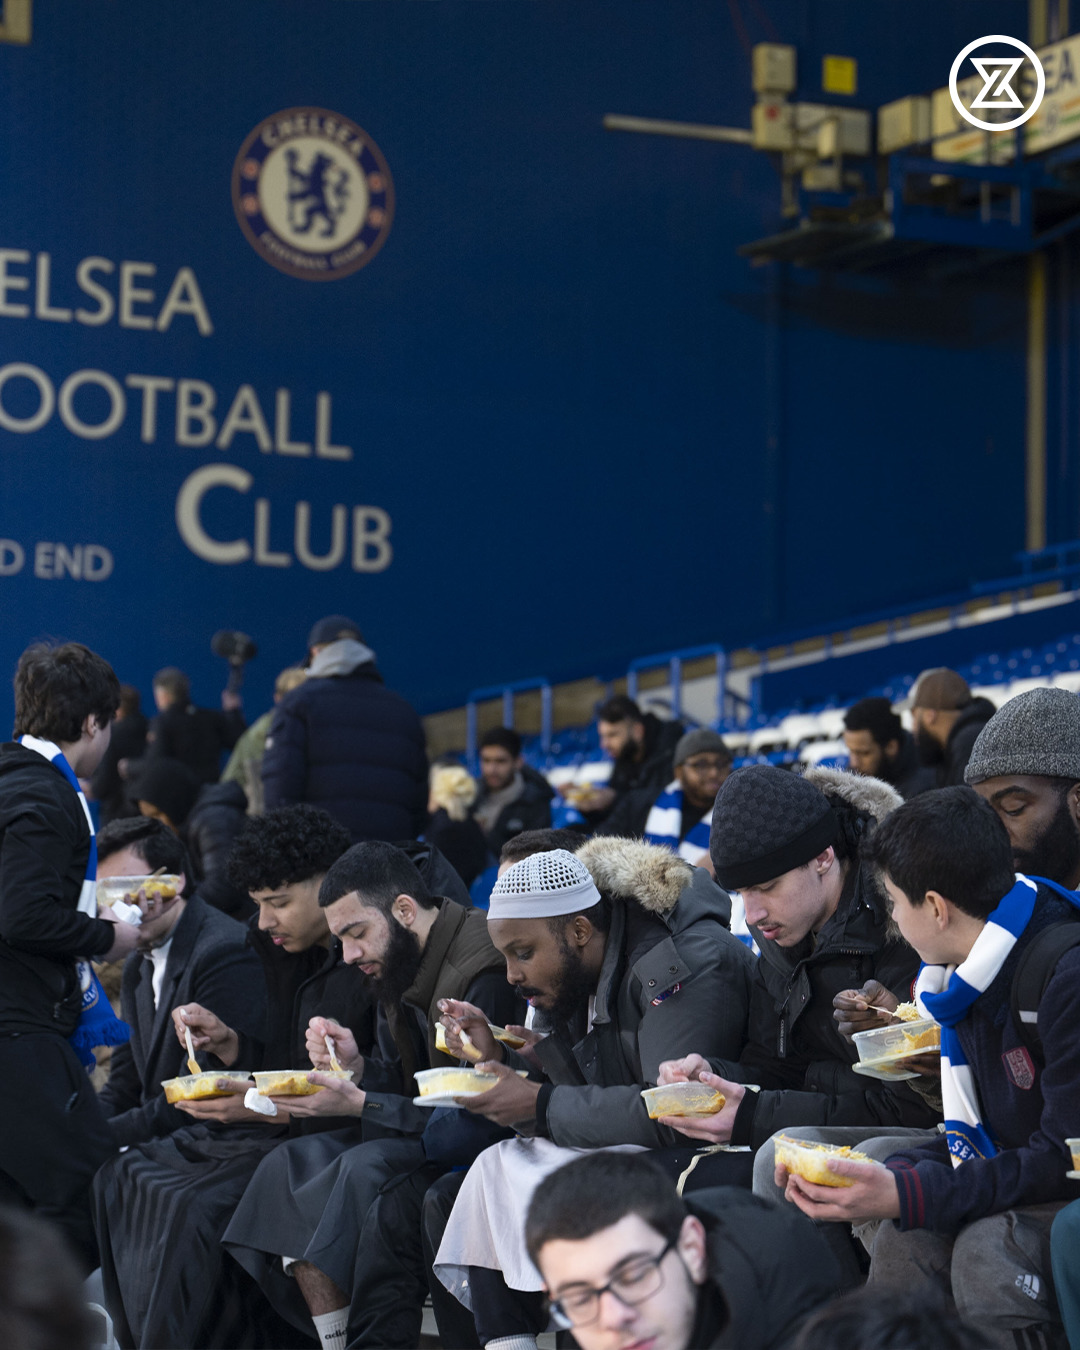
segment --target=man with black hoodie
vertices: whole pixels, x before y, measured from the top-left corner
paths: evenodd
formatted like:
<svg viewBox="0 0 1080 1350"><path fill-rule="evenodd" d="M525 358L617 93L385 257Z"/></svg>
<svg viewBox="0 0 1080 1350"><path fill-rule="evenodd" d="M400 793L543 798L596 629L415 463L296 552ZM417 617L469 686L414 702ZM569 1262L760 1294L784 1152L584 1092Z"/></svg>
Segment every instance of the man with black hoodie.
<svg viewBox="0 0 1080 1350"><path fill-rule="evenodd" d="M568 1320L580 1350L620 1350L632 1346L660 1350L710 1350L733 1346L741 1350L780 1350L790 1344L804 1317L831 1299L837 1275L826 1245L810 1226L791 1222L781 1207L734 1188L700 1189L685 1201L677 1195L671 1180L647 1157L602 1151L571 1161L547 1177L532 1197L525 1228L526 1246L556 1309Z"/></svg>
<svg viewBox="0 0 1080 1350"><path fill-rule="evenodd" d="M685 729L679 721L662 722L654 713L643 713L636 702L625 695L615 695L597 709L598 734L601 748L614 762L608 782L575 801L590 826L595 828L628 793L641 790L661 791L673 778L673 751Z"/></svg>
<svg viewBox="0 0 1080 1350"><path fill-rule="evenodd" d="M341 615L321 619L308 634L309 658L306 681L287 695L274 711L261 767L266 808L304 801L322 807L349 829L354 841L377 839L390 841L415 838L424 830L428 797L427 760L423 727L416 712L402 696L386 688L376 664L375 652L365 643L358 625Z"/></svg>
<svg viewBox="0 0 1080 1350"><path fill-rule="evenodd" d="M140 932L134 925L97 918L94 831L77 779L92 776L109 742L111 722L119 703L119 682L108 663L78 642L55 647L35 646L22 653L15 678L15 742L0 746L0 1082L0 1198L28 1205L61 1226L89 1269L95 1264L88 1200L91 1176L116 1147L83 1064L69 1041L81 1021L85 995L93 994L91 959L117 961L134 949Z"/></svg>

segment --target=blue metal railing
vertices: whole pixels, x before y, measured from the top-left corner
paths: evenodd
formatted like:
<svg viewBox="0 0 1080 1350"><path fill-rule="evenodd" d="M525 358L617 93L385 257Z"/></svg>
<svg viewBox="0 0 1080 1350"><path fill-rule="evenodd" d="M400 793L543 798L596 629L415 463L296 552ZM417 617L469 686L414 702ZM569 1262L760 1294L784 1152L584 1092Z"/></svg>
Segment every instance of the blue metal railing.
<svg viewBox="0 0 1080 1350"><path fill-rule="evenodd" d="M887 645L900 641L913 614L946 609L948 629L957 628L970 600L994 594L1012 592L1014 612L1021 594L1048 582L1059 582L1064 590L1080 591L1080 539L1014 554L1021 571L1011 577L973 584L965 590L882 609L851 617L836 625L817 624L739 646L755 655L763 673L769 668L770 652L779 649L793 655L795 644L813 638L824 638L824 659L834 658L835 634L843 639L856 630L885 623ZM682 716L683 663L714 655L717 675L717 723L729 721L739 706L753 708L753 704L726 687L728 671L727 648L717 643L681 648L633 659L627 669L627 693L636 699L641 671L668 666L673 717ZM545 754L550 752L552 737L552 689L549 679L538 677L472 690L467 699L467 753L469 763L475 773L477 737L477 703L501 697L504 725L513 727L515 694L536 689L541 691L541 745Z"/></svg>
<svg viewBox="0 0 1080 1350"><path fill-rule="evenodd" d="M684 662L715 656L718 685L716 720L722 720L727 714L726 706L728 694L726 687L727 665L726 649L716 643L678 649L657 655L637 658L630 663L627 674L627 692L629 697L636 700L638 693L638 675L640 671L665 665L669 666L669 681L671 689L671 710L675 720L682 720L682 667Z"/></svg>
<svg viewBox="0 0 1080 1350"><path fill-rule="evenodd" d="M498 698L502 699L502 725L512 729L514 724L516 694L536 690L540 690L541 706L541 746L545 754L550 752L552 737L552 721L553 707L551 682L545 677L534 677L507 683L480 688L470 692L466 705L467 731L466 755L471 772L476 773L478 766L478 706L480 702Z"/></svg>

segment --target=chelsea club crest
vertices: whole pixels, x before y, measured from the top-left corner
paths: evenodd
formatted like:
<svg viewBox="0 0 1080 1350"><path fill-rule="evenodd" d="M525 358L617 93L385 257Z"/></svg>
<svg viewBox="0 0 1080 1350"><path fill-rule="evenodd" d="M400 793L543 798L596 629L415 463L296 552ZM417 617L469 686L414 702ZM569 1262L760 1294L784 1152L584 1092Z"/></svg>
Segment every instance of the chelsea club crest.
<svg viewBox="0 0 1080 1350"><path fill-rule="evenodd" d="M301 107L282 111L263 120L248 136L236 157L232 178L232 201L241 229L250 243L265 260L288 275L309 280L335 280L358 270L372 259L384 243L392 222L394 202L393 186L388 166L378 146L360 126L342 115L322 109Z"/></svg>

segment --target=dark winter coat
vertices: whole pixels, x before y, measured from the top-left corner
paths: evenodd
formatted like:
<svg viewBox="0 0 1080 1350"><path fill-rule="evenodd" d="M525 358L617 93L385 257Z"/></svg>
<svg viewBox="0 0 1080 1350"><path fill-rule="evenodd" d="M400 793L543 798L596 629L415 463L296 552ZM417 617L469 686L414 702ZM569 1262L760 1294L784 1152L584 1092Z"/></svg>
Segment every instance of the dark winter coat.
<svg viewBox="0 0 1080 1350"><path fill-rule="evenodd" d="M635 789L655 788L658 792L673 779L673 759L675 746L686 729L678 721L662 721L651 713L645 713L643 720L645 731L642 744L643 754L640 761L616 760L607 784L619 795Z"/></svg>
<svg viewBox="0 0 1080 1350"><path fill-rule="evenodd" d="M473 907L469 891L461 877L433 841L407 840L396 840L394 845L403 851L419 870L431 894L446 897L467 910Z"/></svg>
<svg viewBox="0 0 1080 1350"><path fill-rule="evenodd" d="M602 895L612 900L611 924L595 997L593 1027L575 1041L571 1028L558 1027L535 1047L548 1079L537 1099L537 1130L561 1146L594 1147L623 1143L657 1147L682 1138L649 1120L640 1089L656 1084L660 1062L694 1053L734 1057L744 1044L755 961L748 948L727 931L731 900L704 870L694 868L668 850L637 841L605 838L588 841L576 854L589 870Z"/></svg>
<svg viewBox="0 0 1080 1350"><path fill-rule="evenodd" d="M734 1123L731 1142L758 1147L776 1131L788 1127L833 1125L931 1128L939 1118L905 1082L887 1082L857 1075L850 1066L858 1060L857 1049L841 1035L833 1016L833 999L838 993L876 979L903 1001L909 1000L920 962L914 950L890 930L887 902L868 870L852 859L840 903L813 942L812 934L794 948L783 948L754 932L761 950L753 990L748 1043L735 1062L713 1060L717 1072L733 1081L758 1085L764 1090L745 1093ZM899 804L898 794L879 780L817 768L806 775L829 797L878 820Z"/></svg>
<svg viewBox="0 0 1080 1350"><path fill-rule="evenodd" d="M309 678L278 705L268 734L262 770L266 809L304 801L327 810L349 829L355 840L414 838L424 830L427 798L427 764L424 733L418 714L403 697L386 688L373 662L367 662L348 674Z"/></svg>
<svg viewBox="0 0 1080 1350"><path fill-rule="evenodd" d="M198 894L210 904L235 918L246 920L252 913L252 903L248 895L230 882L226 873L226 866L234 841L247 822L247 798L239 782L229 781L203 787L188 819L184 832L195 873L199 879Z"/></svg>
<svg viewBox="0 0 1080 1350"><path fill-rule="evenodd" d="M482 828L472 815L461 821L452 820L445 808L440 808L431 815L425 830L425 839L436 845L468 887L491 863L491 855Z"/></svg>
<svg viewBox="0 0 1080 1350"><path fill-rule="evenodd" d="M253 919L248 926L248 942L262 963L267 999L267 1014L264 1034L259 1038L238 1028L239 1052L233 1070L286 1070L311 1066L306 1046L307 1026L314 1015L332 1018L352 1031L361 1054L369 1054L376 1043L376 1003L370 982L357 970L343 962L340 944L332 940L330 950L318 945L298 953L285 952L274 944ZM341 1127L340 1118L291 1119L290 1134L307 1133Z"/></svg>
<svg viewBox="0 0 1080 1350"><path fill-rule="evenodd" d="M895 760L890 763L882 763L877 776L894 787L904 800L909 800L920 793L938 787L937 776L935 768L923 764L913 736L909 731L901 730L900 748Z"/></svg>
<svg viewBox="0 0 1080 1350"><path fill-rule="evenodd" d="M113 1050L108 1081L99 1098L120 1146L172 1132L190 1123L190 1118L166 1102L160 1085L163 1080L187 1074L186 1053L175 1032L171 1016L173 1007L194 1002L212 1010L228 1025L258 1038L265 1034L267 988L261 963L247 941L247 932L244 926L192 896L173 930L156 1010L152 995L153 961L137 951L128 957L123 968L121 998L123 1020L131 1027L131 1040Z"/></svg>
<svg viewBox="0 0 1080 1350"><path fill-rule="evenodd" d="M978 735L996 711L994 704L988 699L980 697L974 699L960 713L952 728L945 747L943 763L939 767L937 786L964 785L964 773Z"/></svg>
<svg viewBox="0 0 1080 1350"><path fill-rule="evenodd" d="M186 765L203 783L215 783L220 776L222 755L233 748L247 726L241 710L223 711L201 708L189 704L184 707L173 705L157 715L150 723L147 757L175 759Z"/></svg>
<svg viewBox="0 0 1080 1350"><path fill-rule="evenodd" d="M39 753L10 742L0 745L0 1035L51 1031L65 1038L73 1033L81 1015L81 996L76 969L76 958L100 958L113 946L113 924L77 911L89 855L91 833L79 798L63 774Z"/></svg>
<svg viewBox="0 0 1080 1350"><path fill-rule="evenodd" d="M126 785L120 776L118 766L121 759L136 760L145 754L149 722L141 712L116 719L112 725L110 742L100 763L90 780L92 795L99 805L101 826L126 814Z"/></svg>
<svg viewBox="0 0 1080 1350"><path fill-rule="evenodd" d="M1050 888L1041 885L1036 910L998 974L956 1029L978 1090L983 1125L1001 1152L991 1159L973 1158L953 1169L944 1136L919 1150L896 1155L887 1164L896 1174L900 1203L900 1229L923 1227L950 1233L983 1217L1019 1207L1078 1198L1080 1187L1064 1175L1073 1166L1065 1139L1076 1135L1080 1112L1080 947L1063 954L1038 1003L1038 1027L1044 1063L1040 1064L1027 1048L1011 1009L1011 989L1021 954L1040 930L1077 916L1075 908Z"/></svg>
<svg viewBox="0 0 1080 1350"><path fill-rule="evenodd" d="M730 1186L698 1190L687 1196L687 1206L706 1228L707 1277L699 1292L699 1315L690 1343L694 1350L782 1350L791 1344L804 1318L834 1296L841 1278L834 1258L818 1229L791 1205L778 1203Z"/></svg>
<svg viewBox="0 0 1080 1350"><path fill-rule="evenodd" d="M552 823L551 802L555 794L547 780L537 771L526 765L522 769L523 787L521 794L513 801L503 807L490 830L485 833L486 844L497 859L504 844L511 838L525 831L550 828Z"/></svg>

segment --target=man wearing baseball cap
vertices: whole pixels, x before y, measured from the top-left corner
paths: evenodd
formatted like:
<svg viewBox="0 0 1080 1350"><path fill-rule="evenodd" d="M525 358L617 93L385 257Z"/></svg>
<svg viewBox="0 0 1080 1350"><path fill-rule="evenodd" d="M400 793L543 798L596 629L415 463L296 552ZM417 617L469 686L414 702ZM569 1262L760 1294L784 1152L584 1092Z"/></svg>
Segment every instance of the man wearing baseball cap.
<svg viewBox="0 0 1080 1350"><path fill-rule="evenodd" d="M994 807L1010 836L1015 869L1025 874L1045 877L1075 891L1080 885L1080 697L1062 688L1034 689L1006 702L985 726L975 743L965 774L966 782Z"/></svg>
<svg viewBox="0 0 1080 1350"><path fill-rule="evenodd" d="M417 713L402 696L385 688L374 652L365 642L359 626L344 615L331 615L314 624L308 637L309 659L306 681L278 704L267 738L262 773L266 810L303 801L323 808L349 829L355 841L412 839L422 832L426 818L427 762L424 731Z"/></svg>
<svg viewBox="0 0 1080 1350"><path fill-rule="evenodd" d="M956 671L943 667L926 670L920 675L910 699L914 738L923 762L937 769L937 787L955 786L964 784L964 771L979 733L994 714L996 708L987 698L974 698L967 683Z"/></svg>

